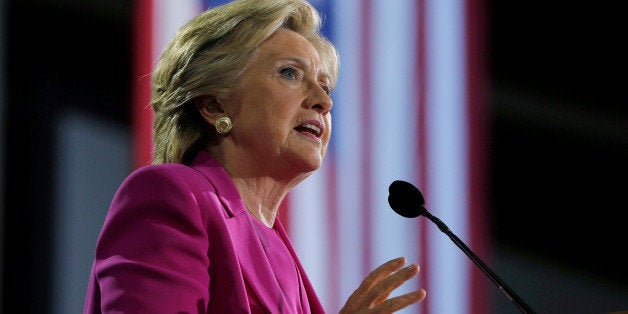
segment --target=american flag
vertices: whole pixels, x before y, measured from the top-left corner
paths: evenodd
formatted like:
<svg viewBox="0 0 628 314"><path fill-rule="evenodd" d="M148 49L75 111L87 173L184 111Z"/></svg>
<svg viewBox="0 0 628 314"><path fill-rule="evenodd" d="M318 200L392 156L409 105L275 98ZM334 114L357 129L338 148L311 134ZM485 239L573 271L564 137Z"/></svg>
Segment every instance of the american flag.
<svg viewBox="0 0 628 314"><path fill-rule="evenodd" d="M488 279L439 229L425 218L405 219L390 209L387 199L389 185L395 180L404 180L415 184L424 193L427 209L441 220L481 258L489 258L490 242L486 211L488 187L487 162L488 136L487 131L488 107L485 101L486 77L484 0L311 0L312 4L323 14L325 35L337 46L340 56L340 78L333 94L333 135L327 157L321 169L292 191L283 205L280 216L326 310L331 313L338 311L366 274L385 261L401 256L422 266L418 279L403 286L395 294L423 287L428 291L427 299L400 312L407 313L487 313L489 306ZM230 1L168 0L136 0L135 14L134 127L134 167L145 165L151 161L150 72L161 51L178 27L202 10Z"/></svg>

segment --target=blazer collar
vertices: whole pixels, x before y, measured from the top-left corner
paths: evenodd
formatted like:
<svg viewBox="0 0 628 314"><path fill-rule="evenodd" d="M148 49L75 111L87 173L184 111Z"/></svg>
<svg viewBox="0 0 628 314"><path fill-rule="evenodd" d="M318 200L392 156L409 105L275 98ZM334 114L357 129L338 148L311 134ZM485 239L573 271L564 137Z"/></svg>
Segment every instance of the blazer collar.
<svg viewBox="0 0 628 314"><path fill-rule="evenodd" d="M209 180L214 187L217 195L223 204L229 216L232 217L240 215L246 212L246 208L232 180L220 163L207 152L205 151L200 151L192 162L190 166L204 174Z"/></svg>

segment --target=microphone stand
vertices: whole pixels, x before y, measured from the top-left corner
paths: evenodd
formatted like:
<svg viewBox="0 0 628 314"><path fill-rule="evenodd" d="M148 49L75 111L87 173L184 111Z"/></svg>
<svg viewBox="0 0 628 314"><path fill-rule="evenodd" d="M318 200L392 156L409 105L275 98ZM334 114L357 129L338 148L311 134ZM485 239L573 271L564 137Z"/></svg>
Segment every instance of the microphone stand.
<svg viewBox="0 0 628 314"><path fill-rule="evenodd" d="M450 237L453 242L488 276L523 313L530 314L535 314L536 312L527 304L504 282L476 255L448 228L438 217L434 216L423 208L420 215L423 215L436 224L441 231Z"/></svg>

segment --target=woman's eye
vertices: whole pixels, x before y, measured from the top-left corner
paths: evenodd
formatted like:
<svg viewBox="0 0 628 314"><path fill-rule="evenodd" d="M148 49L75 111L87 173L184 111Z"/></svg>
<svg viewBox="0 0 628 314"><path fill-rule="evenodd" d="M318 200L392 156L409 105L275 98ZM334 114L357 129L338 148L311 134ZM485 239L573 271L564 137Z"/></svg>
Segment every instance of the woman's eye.
<svg viewBox="0 0 628 314"><path fill-rule="evenodd" d="M327 95L330 95L332 91L332 90L329 86L325 85L321 85L322 89L324 90Z"/></svg>
<svg viewBox="0 0 628 314"><path fill-rule="evenodd" d="M284 77L290 80L296 80L298 77L298 73L296 69L292 67L287 67L280 69L280 74Z"/></svg>

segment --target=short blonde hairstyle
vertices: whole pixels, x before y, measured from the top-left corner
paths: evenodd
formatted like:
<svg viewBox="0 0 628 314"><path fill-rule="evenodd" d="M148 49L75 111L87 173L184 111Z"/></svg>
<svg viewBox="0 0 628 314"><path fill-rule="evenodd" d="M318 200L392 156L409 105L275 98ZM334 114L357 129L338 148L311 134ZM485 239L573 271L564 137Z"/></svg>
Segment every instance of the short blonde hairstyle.
<svg viewBox="0 0 628 314"><path fill-rule="evenodd" d="M242 73L257 47L280 28L286 28L302 35L312 44L318 52L331 80L331 88L335 86L338 74L338 56L333 44L322 35L320 31L322 24L321 16L315 8L304 0L236 0L227 4L206 10L182 26L163 52L160 60L153 73L151 105L155 114L153 124L154 164L171 162L189 164L199 150L203 149L215 135L200 115L194 103L194 98L203 95L210 95L220 102L227 103L236 96L236 88Z"/></svg>

